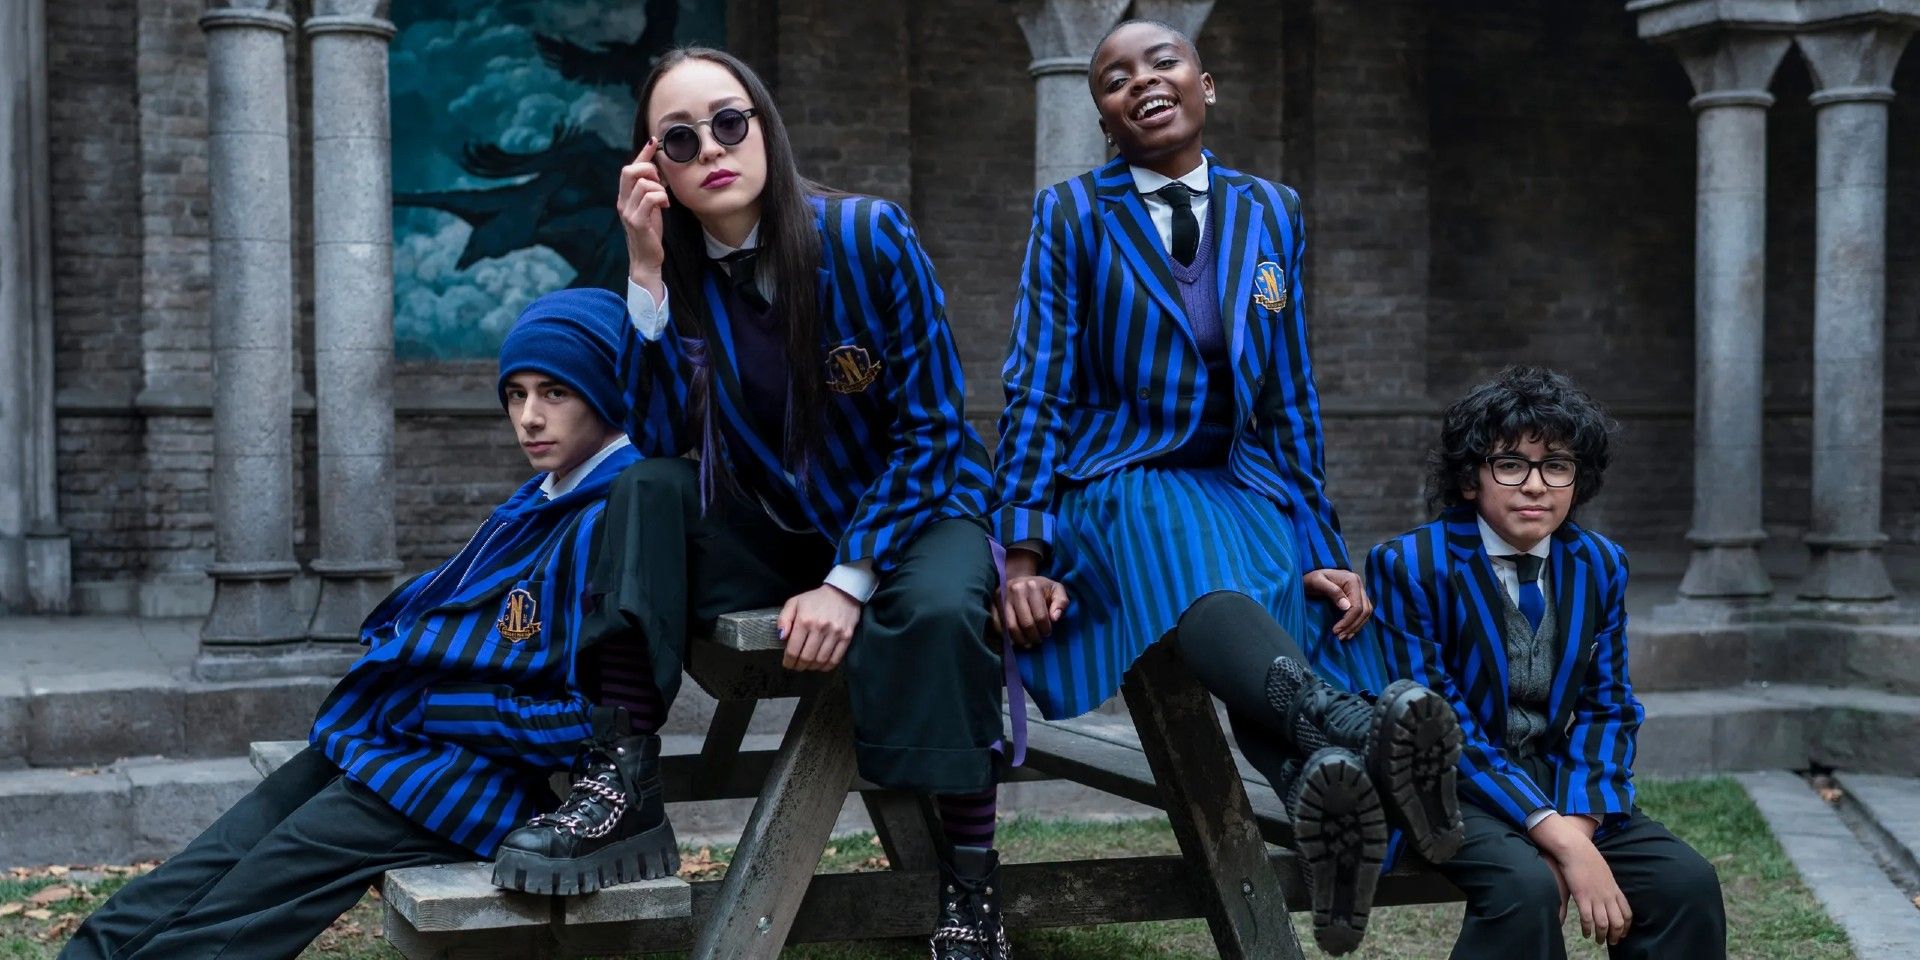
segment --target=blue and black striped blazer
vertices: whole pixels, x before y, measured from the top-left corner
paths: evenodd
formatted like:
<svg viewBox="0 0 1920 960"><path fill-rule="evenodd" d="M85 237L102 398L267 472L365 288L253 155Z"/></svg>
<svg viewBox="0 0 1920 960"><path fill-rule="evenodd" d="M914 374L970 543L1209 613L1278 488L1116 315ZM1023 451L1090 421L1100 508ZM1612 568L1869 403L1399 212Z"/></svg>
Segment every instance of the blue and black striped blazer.
<svg viewBox="0 0 1920 960"><path fill-rule="evenodd" d="M754 431L742 394L732 341L733 323L714 268L707 269L703 292L712 328L705 334L676 307L659 341L646 341L629 327L622 350L630 413L627 431L645 456L676 456L695 448L701 425L687 423L689 390L698 363L709 363L720 388L711 392L721 446L742 484L790 528L818 530L837 544L836 565L870 558L878 571L891 570L902 548L935 519L985 516L992 477L984 444L964 416L964 377L934 269L905 213L893 202L862 196L813 197L824 247L818 282L821 307L819 354L803 361L825 365L829 374L828 407L823 416L822 449L812 457L804 479L786 472L779 447Z"/></svg>
<svg viewBox="0 0 1920 960"><path fill-rule="evenodd" d="M1175 449L1195 433L1206 398L1205 367L1164 249L1124 160L1116 159L1095 171L1042 190L1037 196L1004 377L1007 403L999 426L996 530L1003 542L1053 539L1060 483L1088 480ZM1210 153L1210 229L1214 231L1220 301L1229 339L1238 429L1229 463L1234 476L1288 510L1307 569L1348 567L1347 555L1325 487L1322 428L1308 354L1301 274L1305 238L1296 193L1288 187L1222 167ZM1271 305L1284 289L1284 303L1274 310L1255 301L1257 292ZM1255 286L1263 271L1279 286Z"/></svg>
<svg viewBox="0 0 1920 960"><path fill-rule="evenodd" d="M370 648L322 703L309 742L345 772L411 820L485 858L492 855L501 839L552 799L547 776L568 767L592 734L592 702L581 692L576 664L591 599L587 581L591 545L612 479L639 457L625 446L600 463L571 493L535 505L541 477L529 481L477 531L469 546L445 564L399 588L370 615L361 638ZM417 615L393 615L434 578L456 578L439 600ZM489 552L487 540L512 538L508 548Z"/></svg>
<svg viewBox="0 0 1920 960"><path fill-rule="evenodd" d="M1388 670L1396 678L1411 678L1446 696L1454 706L1467 743L1459 767L1462 796L1519 826L1532 811L1548 805L1562 813L1599 815L1610 828L1633 809L1635 792L1631 781L1636 735L1645 713L1629 680L1625 596L1629 570L1624 550L1604 537L1568 521L1553 536L1548 575L1559 631L1555 639L1560 654L1549 695L1549 731L1543 754L1555 769L1554 783L1536 783L1503 753L1510 682L1501 625L1505 618L1501 587L1470 507L1454 507L1435 520L1372 549L1367 560L1368 588Z"/></svg>

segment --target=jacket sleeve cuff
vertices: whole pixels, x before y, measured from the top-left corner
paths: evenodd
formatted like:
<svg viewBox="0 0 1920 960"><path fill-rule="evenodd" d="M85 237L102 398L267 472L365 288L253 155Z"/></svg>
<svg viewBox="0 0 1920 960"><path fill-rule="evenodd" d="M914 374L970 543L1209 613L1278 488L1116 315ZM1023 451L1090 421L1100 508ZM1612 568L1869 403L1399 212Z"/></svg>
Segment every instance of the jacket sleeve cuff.
<svg viewBox="0 0 1920 960"><path fill-rule="evenodd" d="M997 518L997 538L1002 543L1017 546L1026 546L1026 541L1036 540L1049 545L1053 540L1055 519L1051 514L1035 509L1019 507L1007 507L1000 511Z"/></svg>
<svg viewBox="0 0 1920 960"><path fill-rule="evenodd" d="M659 340L666 326L668 317L668 297L664 294L657 304L651 292L629 278L626 300L631 322L637 333L649 342Z"/></svg>
<svg viewBox="0 0 1920 960"><path fill-rule="evenodd" d="M826 576L824 583L837 589L859 603L866 605L877 588L878 577L874 570L873 560L868 559L837 565Z"/></svg>

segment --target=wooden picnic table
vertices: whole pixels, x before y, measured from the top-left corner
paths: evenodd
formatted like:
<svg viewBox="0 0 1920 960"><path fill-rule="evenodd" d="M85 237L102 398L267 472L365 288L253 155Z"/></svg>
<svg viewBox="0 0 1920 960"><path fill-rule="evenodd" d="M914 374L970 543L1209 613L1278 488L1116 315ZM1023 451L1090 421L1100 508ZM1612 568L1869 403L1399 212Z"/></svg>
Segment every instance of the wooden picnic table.
<svg viewBox="0 0 1920 960"><path fill-rule="evenodd" d="M855 774L852 717L840 676L783 670L774 610L726 615L689 649L688 674L719 701L701 752L661 758L667 801L757 798L725 877L715 880L666 879L621 885L586 895L563 897L516 893L492 887L490 863L391 870L383 885L385 937L409 960L556 960L685 949L697 960L775 958L785 944L927 936L935 924L937 816L928 798L877 788ZM1235 767L1212 700L1164 644L1151 648L1125 677L1123 692L1137 739L1111 718L1030 722L1026 765L1010 771L1013 780L1066 779L1166 811L1182 855L1102 858L1002 866L1004 922L1010 930L1205 917L1223 959L1298 960L1302 955L1288 912L1308 908L1285 809L1257 772ZM886 872L814 874L849 791L860 793L891 866ZM1456 901L1459 892L1433 871L1403 867L1381 880L1376 906ZM755 706L761 699L800 698L778 750L741 750ZM256 743L254 762L266 772L304 745L296 742Z"/></svg>

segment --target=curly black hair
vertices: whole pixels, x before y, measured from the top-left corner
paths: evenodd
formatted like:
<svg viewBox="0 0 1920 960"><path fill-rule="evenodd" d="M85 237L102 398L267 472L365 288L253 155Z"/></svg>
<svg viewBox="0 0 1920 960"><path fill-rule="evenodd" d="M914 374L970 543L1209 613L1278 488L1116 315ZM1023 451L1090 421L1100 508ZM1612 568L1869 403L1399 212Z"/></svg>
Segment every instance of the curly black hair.
<svg viewBox="0 0 1920 960"><path fill-rule="evenodd" d="M1445 411L1438 445L1428 453L1427 498L1431 509L1446 509L1467 501L1462 492L1477 489L1479 469L1487 457L1535 438L1572 455L1578 461L1573 501L1576 508L1598 495L1610 459L1609 442L1618 426L1598 403L1564 374L1542 367L1511 364L1491 380L1475 387Z"/></svg>

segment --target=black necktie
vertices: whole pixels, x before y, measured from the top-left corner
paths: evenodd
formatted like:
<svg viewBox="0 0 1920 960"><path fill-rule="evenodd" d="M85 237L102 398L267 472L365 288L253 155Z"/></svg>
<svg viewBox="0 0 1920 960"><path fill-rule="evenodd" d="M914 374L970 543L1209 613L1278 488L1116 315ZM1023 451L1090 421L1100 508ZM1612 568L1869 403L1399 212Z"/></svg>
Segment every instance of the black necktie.
<svg viewBox="0 0 1920 960"><path fill-rule="evenodd" d="M1171 250L1174 259L1184 266L1190 266L1196 254L1199 241L1199 227L1192 208L1193 191L1183 183L1175 181L1154 192L1169 205L1172 213Z"/></svg>
<svg viewBox="0 0 1920 960"><path fill-rule="evenodd" d="M729 274L733 288L740 297L750 308L762 313L770 309L770 304L760 291L757 281L757 264L758 248L748 248L735 251L720 260L729 266Z"/></svg>
<svg viewBox="0 0 1920 960"><path fill-rule="evenodd" d="M1519 584L1517 607L1533 628L1537 631L1544 616L1545 600L1539 581L1544 562L1543 558L1530 554L1515 554L1505 557L1514 563Z"/></svg>

